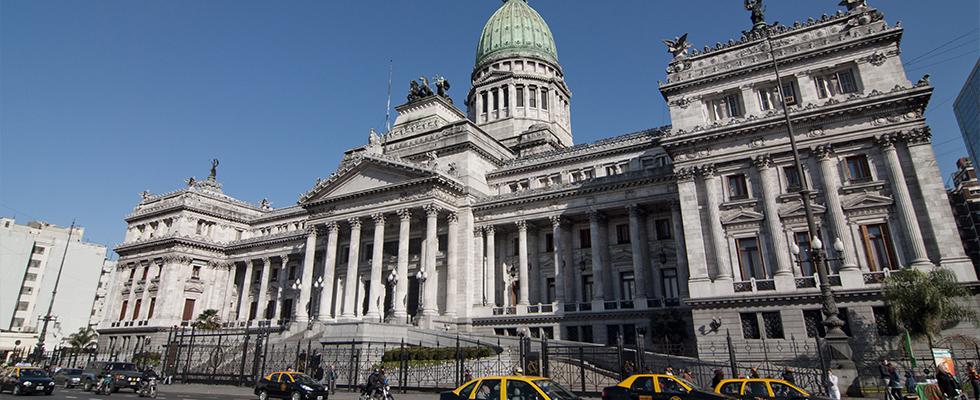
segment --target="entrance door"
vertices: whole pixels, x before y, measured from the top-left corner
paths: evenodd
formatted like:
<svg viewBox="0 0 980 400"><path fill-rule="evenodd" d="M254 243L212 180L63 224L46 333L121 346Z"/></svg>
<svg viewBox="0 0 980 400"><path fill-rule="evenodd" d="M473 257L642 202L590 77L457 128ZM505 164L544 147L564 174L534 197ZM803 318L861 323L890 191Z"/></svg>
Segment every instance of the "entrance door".
<svg viewBox="0 0 980 400"><path fill-rule="evenodd" d="M413 276L409 278L407 298L407 311L410 315L414 317L418 313L419 299L419 283L417 279Z"/></svg>
<svg viewBox="0 0 980 400"><path fill-rule="evenodd" d="M283 320L288 321L292 319L293 313L293 299L284 299L281 311L280 318Z"/></svg>
<svg viewBox="0 0 980 400"><path fill-rule="evenodd" d="M193 315L194 311L195 301L194 299L185 299L184 307L183 309L182 320L187 321L191 320L195 317Z"/></svg>

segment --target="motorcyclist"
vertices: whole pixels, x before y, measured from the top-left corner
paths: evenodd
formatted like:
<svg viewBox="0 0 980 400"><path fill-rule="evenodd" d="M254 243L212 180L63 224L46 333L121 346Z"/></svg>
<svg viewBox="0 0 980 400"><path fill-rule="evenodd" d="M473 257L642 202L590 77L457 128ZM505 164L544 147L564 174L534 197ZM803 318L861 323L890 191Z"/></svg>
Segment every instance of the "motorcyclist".
<svg viewBox="0 0 980 400"><path fill-rule="evenodd" d="M384 385L386 381L384 368L375 368L372 373L368 378L365 391L368 396L374 396L378 392L382 390Z"/></svg>
<svg viewBox="0 0 980 400"><path fill-rule="evenodd" d="M141 377L141 382L140 384L142 390L153 383L150 383L159 379L159 377L153 368L149 367L144 370Z"/></svg>

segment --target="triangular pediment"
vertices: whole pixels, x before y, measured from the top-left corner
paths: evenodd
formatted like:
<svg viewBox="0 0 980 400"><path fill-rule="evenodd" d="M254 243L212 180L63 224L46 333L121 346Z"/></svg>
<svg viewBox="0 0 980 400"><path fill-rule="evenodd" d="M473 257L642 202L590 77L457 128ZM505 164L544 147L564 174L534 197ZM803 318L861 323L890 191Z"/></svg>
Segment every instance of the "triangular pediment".
<svg viewBox="0 0 980 400"><path fill-rule="evenodd" d="M300 203L307 203L330 198L339 197L368 192L438 175L438 173L408 162L400 160L381 158L385 156L363 155L357 155L343 163L339 169L326 180L318 182L316 186L300 198Z"/></svg>
<svg viewBox="0 0 980 400"><path fill-rule="evenodd" d="M868 208L885 207L892 205L894 201L888 197L872 193L861 193L863 194L858 194L844 201L842 206L845 210L864 209Z"/></svg>
<svg viewBox="0 0 980 400"><path fill-rule="evenodd" d="M721 223L726 225L762 221L764 218L763 214L749 209L740 209L722 217Z"/></svg>
<svg viewBox="0 0 980 400"><path fill-rule="evenodd" d="M780 217L784 217L801 216L805 215L805 209L802 201L797 200L784 205L780 208L779 213ZM813 203L811 206L815 215L821 215L826 211L826 207L822 205Z"/></svg>

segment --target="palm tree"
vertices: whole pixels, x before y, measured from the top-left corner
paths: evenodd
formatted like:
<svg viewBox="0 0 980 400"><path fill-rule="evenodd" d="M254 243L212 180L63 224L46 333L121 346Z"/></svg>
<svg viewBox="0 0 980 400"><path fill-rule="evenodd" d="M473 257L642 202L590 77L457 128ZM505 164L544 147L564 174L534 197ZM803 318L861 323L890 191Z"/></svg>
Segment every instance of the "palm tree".
<svg viewBox="0 0 980 400"><path fill-rule="evenodd" d="M96 344L98 333L90 327L81 327L77 332L73 333L68 336L68 343L71 347L73 352L77 353L89 349Z"/></svg>
<svg viewBox="0 0 980 400"><path fill-rule="evenodd" d="M192 325L193 328L204 330L218 330L221 326L221 321L217 310L213 309L207 309L200 314Z"/></svg>
<svg viewBox="0 0 980 400"><path fill-rule="evenodd" d="M970 296L970 291L958 283L954 273L944 268L936 268L927 273L916 269L909 268L893 273L885 280L883 293L886 301L890 306L893 320L906 329L911 337L916 338L926 337L931 348L934 336L940 336L942 329L964 321L980 324L976 312L964 306L961 302Z"/></svg>

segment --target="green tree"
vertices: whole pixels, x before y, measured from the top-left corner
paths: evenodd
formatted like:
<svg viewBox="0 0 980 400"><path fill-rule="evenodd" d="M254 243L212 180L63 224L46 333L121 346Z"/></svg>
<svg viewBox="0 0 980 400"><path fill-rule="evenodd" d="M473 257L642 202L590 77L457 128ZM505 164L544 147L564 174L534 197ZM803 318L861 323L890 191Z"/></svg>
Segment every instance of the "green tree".
<svg viewBox="0 0 980 400"><path fill-rule="evenodd" d="M947 269L937 268L927 273L911 267L891 274L884 282L884 297L891 310L893 320L906 329L911 337L916 338L926 337L932 347L933 337L940 336L943 328L954 325L962 321L968 321L976 324L980 323L975 312L962 304L961 300L969 299L970 291L958 283L954 273Z"/></svg>
<svg viewBox="0 0 980 400"><path fill-rule="evenodd" d="M98 333L90 327L81 327L77 332L73 333L68 336L68 343L73 352L77 353L81 351L85 351L90 349L97 344Z"/></svg>
<svg viewBox="0 0 980 400"><path fill-rule="evenodd" d="M202 330L217 330L221 328L221 320L218 314L218 311L214 309L207 309L200 314L192 325L194 328Z"/></svg>

